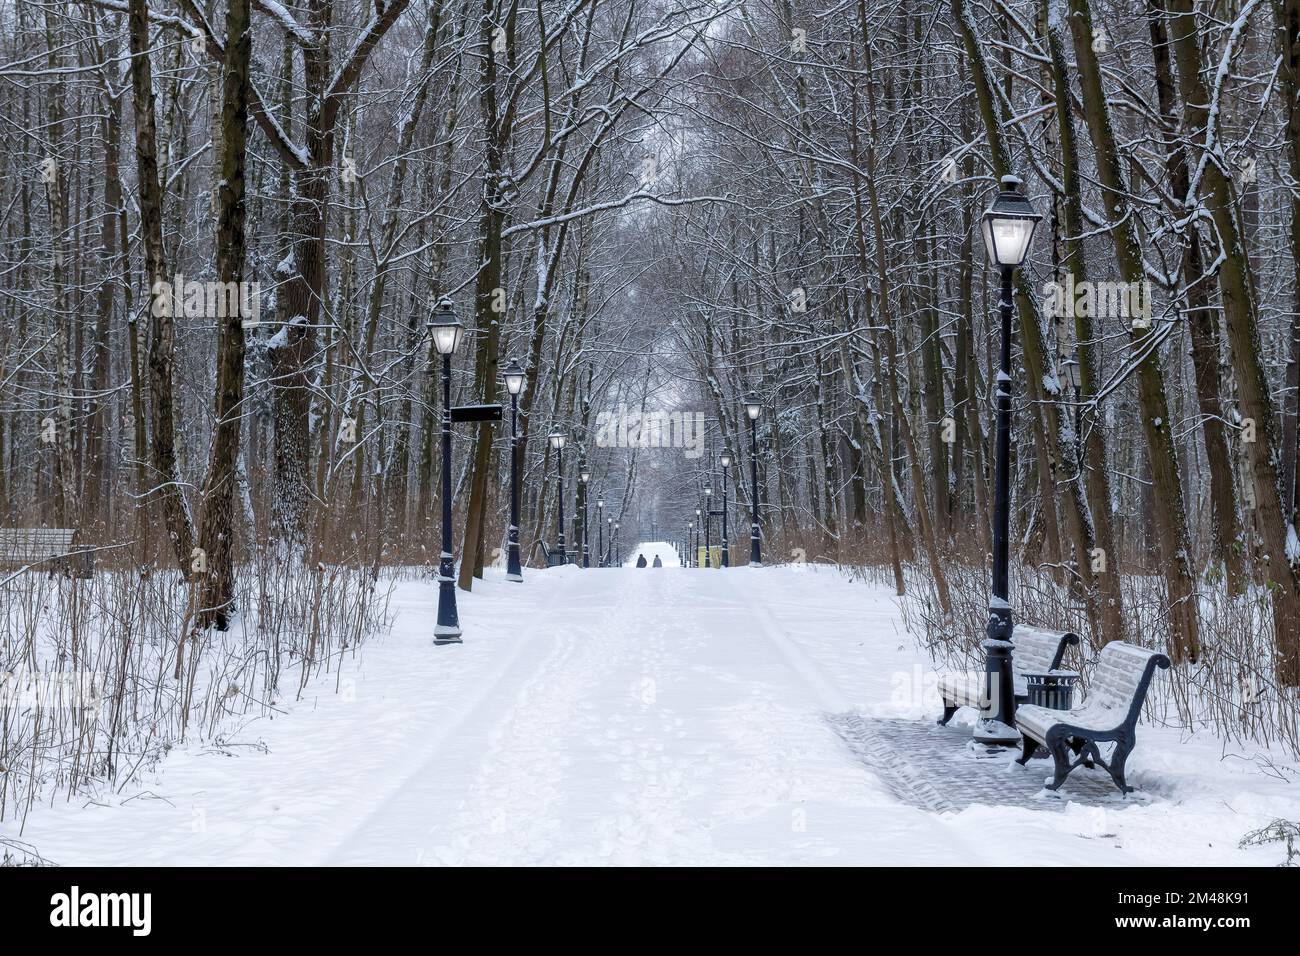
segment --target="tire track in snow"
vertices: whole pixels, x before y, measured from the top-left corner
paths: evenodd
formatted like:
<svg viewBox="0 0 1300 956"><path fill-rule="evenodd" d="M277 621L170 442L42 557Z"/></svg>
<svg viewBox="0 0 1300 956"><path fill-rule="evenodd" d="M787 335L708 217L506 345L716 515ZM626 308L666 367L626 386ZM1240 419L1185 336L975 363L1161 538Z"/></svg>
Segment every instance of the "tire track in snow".
<svg viewBox="0 0 1300 956"><path fill-rule="evenodd" d="M521 687L515 701L494 729L460 811L446 827L435 826L430 834L440 838L431 855L434 863L506 863L681 862L699 858L700 841L681 806L687 794L687 771L664 744L672 734L683 734L671 711L655 702L658 675L669 665L666 638L669 628L680 629L679 604L664 574L625 570L591 579L601 597L616 594L597 618L558 636L553 652Z"/></svg>
<svg viewBox="0 0 1300 956"><path fill-rule="evenodd" d="M520 636L511 666L440 737L439 743L406 777L398 792L378 804L336 844L328 862L473 863L530 863L575 856L589 862L596 833L585 844L566 830L567 803L583 799L584 781L574 773L591 772L590 753L617 754L613 764L596 770L617 773L635 789L644 776L647 742L633 743L628 754L626 720L616 711L591 708L590 699L613 688L631 703L636 682L609 683L622 672L643 673L649 648L659 646L673 615L666 612L662 582L639 571L614 570L573 575L548 605L549 613ZM607 812L595 822L614 843L644 843L644 833L629 836L628 821L639 827L635 812L610 821ZM597 747L581 745L604 730ZM574 767L585 756L589 763Z"/></svg>
<svg viewBox="0 0 1300 956"><path fill-rule="evenodd" d="M455 716L437 729L411 770L404 775L401 781L377 797L371 808L324 850L320 865L331 865L352 848L363 831L382 817L393 805L402 801L413 782L420 778L448 745L454 743L460 731L476 717L495 709L502 688L514 681L525 679L529 672L538 665L534 661L539 649L536 640L529 640L530 635L520 635L514 646ZM582 582L576 575L565 579L547 582L544 586L552 588L552 592L534 614L534 624L528 630L542 633L562 626L562 614L569 609L560 602ZM452 652L468 652L469 648L457 645Z"/></svg>
<svg viewBox="0 0 1300 956"><path fill-rule="evenodd" d="M564 785L565 769L573 757L565 743L582 719L582 701L618 660L619 618L636 620L643 601L634 584L628 603L610 604L589 623L577 624L571 620L553 633L550 650L504 708L490 733L454 818L445 827L433 826L425 832L433 838L432 863L537 863L545 861L565 826L561 809L568 790Z"/></svg>

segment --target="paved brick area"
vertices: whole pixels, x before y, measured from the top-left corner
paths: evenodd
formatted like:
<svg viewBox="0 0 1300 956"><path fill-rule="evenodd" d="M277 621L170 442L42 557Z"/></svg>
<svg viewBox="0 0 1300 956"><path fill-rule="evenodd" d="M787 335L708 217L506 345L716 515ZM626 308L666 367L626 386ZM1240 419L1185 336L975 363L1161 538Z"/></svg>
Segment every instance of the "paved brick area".
<svg viewBox="0 0 1300 956"><path fill-rule="evenodd" d="M1043 788L1052 775L1051 758L1035 758L1025 769L1013 764L1018 752L1006 751L990 757L983 748L972 744L970 726L940 727L930 719L913 721L871 718L853 714L831 715L828 720L859 759L879 775L904 802L935 812L954 812L975 804L1016 806L1059 812L1069 801L1089 805L1123 805L1125 799L1101 769L1076 768L1057 795ZM1139 793L1129 794L1127 801L1150 799Z"/></svg>

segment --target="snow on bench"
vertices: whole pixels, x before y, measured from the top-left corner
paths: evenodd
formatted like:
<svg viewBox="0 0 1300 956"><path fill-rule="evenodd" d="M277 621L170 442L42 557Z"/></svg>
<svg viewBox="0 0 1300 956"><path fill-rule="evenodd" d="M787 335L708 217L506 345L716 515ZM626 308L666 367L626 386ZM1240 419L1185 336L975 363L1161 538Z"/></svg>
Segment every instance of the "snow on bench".
<svg viewBox="0 0 1300 956"><path fill-rule="evenodd" d="M58 528L0 528L0 568L16 569L18 573L31 569L74 571L79 577L89 577L91 568L90 552L82 550L75 545L78 529Z"/></svg>
<svg viewBox="0 0 1300 956"><path fill-rule="evenodd" d="M1015 693L1017 700L1027 699L1028 694L1026 674L1046 674L1059 668L1067 646L1079 644L1078 636L1069 632L1051 631L1017 624L1012 632L1013 653L1012 662ZM961 705L984 709L988 703L988 679L985 671L969 671L940 675L938 688L944 703L944 712L938 723L945 726Z"/></svg>
<svg viewBox="0 0 1300 956"><path fill-rule="evenodd" d="M1081 763L1098 764L1105 768L1120 791L1126 794L1134 789L1125 782L1125 763L1135 744L1136 725L1156 667L1169 668L1170 662L1166 655L1126 643L1112 642L1102 649L1088 691L1087 699L1071 710L1063 711L1030 705L1019 707L1016 712L1016 724L1023 737L1023 752L1017 763L1026 764L1041 743L1054 757L1054 779L1046 789L1057 791L1072 770ZM1098 746L1099 742L1115 742L1115 749L1108 763L1102 759ZM1078 757L1071 764L1069 751Z"/></svg>

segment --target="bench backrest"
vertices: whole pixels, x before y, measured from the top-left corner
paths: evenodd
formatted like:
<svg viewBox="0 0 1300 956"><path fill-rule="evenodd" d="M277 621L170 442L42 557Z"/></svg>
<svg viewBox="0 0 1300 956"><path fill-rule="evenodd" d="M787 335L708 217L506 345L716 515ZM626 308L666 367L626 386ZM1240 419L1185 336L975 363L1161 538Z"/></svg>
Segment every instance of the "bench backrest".
<svg viewBox="0 0 1300 956"><path fill-rule="evenodd" d="M1090 709L1106 710L1116 718L1117 723L1135 723L1139 714L1156 667L1166 668L1170 666L1169 658L1164 654L1122 642L1111 642L1102 648L1088 689L1087 704Z"/></svg>
<svg viewBox="0 0 1300 956"><path fill-rule="evenodd" d="M1018 673L1045 673L1059 668L1067 646L1079 644L1079 637L1073 633L1052 631L1016 624L1013 630L1012 639L1014 647L1012 658L1014 670Z"/></svg>
<svg viewBox="0 0 1300 956"><path fill-rule="evenodd" d="M13 563L31 563L66 554L72 550L76 529L56 528L0 528L0 562Z"/></svg>

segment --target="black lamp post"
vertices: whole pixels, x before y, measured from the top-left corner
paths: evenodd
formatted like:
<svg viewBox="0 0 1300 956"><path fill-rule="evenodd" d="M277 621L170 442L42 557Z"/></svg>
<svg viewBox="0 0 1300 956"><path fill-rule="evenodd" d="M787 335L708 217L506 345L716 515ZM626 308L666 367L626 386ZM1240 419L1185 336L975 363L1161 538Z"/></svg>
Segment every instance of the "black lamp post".
<svg viewBox="0 0 1300 956"><path fill-rule="evenodd" d="M695 508L696 519L695 524L695 538L693 546L694 566L698 568L700 565L699 550L699 546L702 524L702 513L700 508Z"/></svg>
<svg viewBox="0 0 1300 956"><path fill-rule="evenodd" d="M604 556L603 560L604 566L608 567L612 565L613 543L613 517L606 517L606 528L608 533L609 543L608 551L603 551Z"/></svg>
<svg viewBox="0 0 1300 956"><path fill-rule="evenodd" d="M438 580L439 586L438 605L434 641L435 645L462 644L454 585L454 564L452 552L451 453L451 357L456 352L463 337L464 327L456 317L451 300L445 296L439 302L429 326L436 351L442 356L442 374L443 394L441 424L442 452L441 484L442 538Z"/></svg>
<svg viewBox="0 0 1300 956"><path fill-rule="evenodd" d="M713 514L712 507L712 486L706 485L703 489L704 502L705 554L704 566L706 569L711 568L711 518Z"/></svg>
<svg viewBox="0 0 1300 956"><path fill-rule="evenodd" d="M511 431L510 454L511 458L510 481L511 488L510 519L508 534L508 551L506 580L516 582L523 582L519 548L518 434L517 429L518 399L525 381L525 371L512 359L503 370L501 374L511 399Z"/></svg>
<svg viewBox="0 0 1300 956"><path fill-rule="evenodd" d="M750 425L751 445L751 544L750 566L761 567L758 482L757 477L757 451L756 422L762 410L762 403L757 394L751 391L742 399Z"/></svg>
<svg viewBox="0 0 1300 956"><path fill-rule="evenodd" d="M606 566L604 551L604 522L603 518L604 504L603 495L599 495L597 501L596 505L598 513L597 517L598 535L598 549L597 556L598 568Z"/></svg>
<svg viewBox="0 0 1300 956"><path fill-rule="evenodd" d="M621 567L621 550L619 542L619 537L620 523L616 521L613 526L613 543L615 554L614 563L616 567Z"/></svg>
<svg viewBox="0 0 1300 956"><path fill-rule="evenodd" d="M729 568L728 504L728 476L729 468L733 460L733 456L730 450L724 450L719 459L722 475L722 501L721 516L722 526L721 531L722 537L721 564L722 568Z"/></svg>
<svg viewBox="0 0 1300 956"><path fill-rule="evenodd" d="M552 447L557 451L557 479L558 485L557 500L558 506L557 525L559 564L563 565L567 563L566 551L565 526L563 498L563 448L567 438L566 434L557 427L552 430L548 437Z"/></svg>
<svg viewBox="0 0 1300 956"><path fill-rule="evenodd" d="M589 551L588 517L587 490L591 475L590 468L585 460L581 460L579 466L579 474L580 482L579 489L581 521L581 566L585 569L590 568Z"/></svg>
<svg viewBox="0 0 1300 956"><path fill-rule="evenodd" d="M988 706L977 721L973 735L975 740L990 745L1012 745L1020 738L1014 727L1015 700L1011 663L1013 621L1009 597L1009 520L1010 504L1009 469L1011 413L1011 350L1014 270L1024 262L1039 216L1020 190L1020 179L1004 175L999 194L982 219L982 231L989 263L1000 271L1000 312L1001 326L1000 363L995 394L996 408L996 459L992 583L985 649Z"/></svg>

